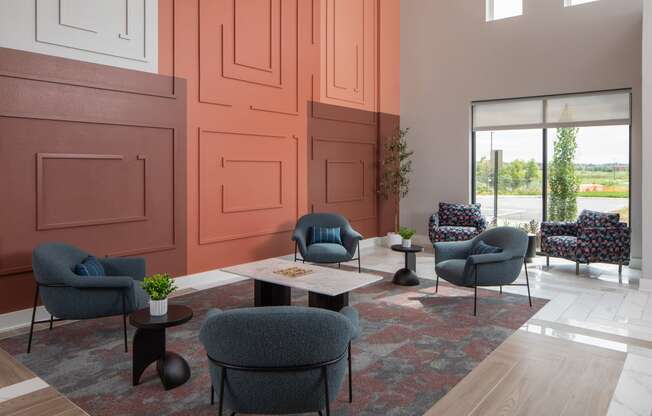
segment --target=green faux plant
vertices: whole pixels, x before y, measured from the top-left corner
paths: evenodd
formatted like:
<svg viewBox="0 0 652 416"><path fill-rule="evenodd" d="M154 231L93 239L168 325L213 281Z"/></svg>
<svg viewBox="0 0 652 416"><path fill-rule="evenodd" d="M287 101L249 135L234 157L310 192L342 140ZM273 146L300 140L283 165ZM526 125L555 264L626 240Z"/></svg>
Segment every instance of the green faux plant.
<svg viewBox="0 0 652 416"><path fill-rule="evenodd" d="M401 129L399 127L391 137L385 138L384 146L384 156L380 163L381 171L379 180L378 193L381 197L387 200L393 200L397 208L395 215L394 228L397 229L399 224L398 208L400 204L400 199L404 198L408 195L410 182L410 175L412 172L412 162L411 158L415 151L408 150L407 136L409 132L409 128Z"/></svg>
<svg viewBox="0 0 652 416"><path fill-rule="evenodd" d="M143 290L149 294L151 300L157 301L166 299L167 297L177 289L172 278L167 272L163 274L155 274L149 277L147 277L143 280L142 285Z"/></svg>
<svg viewBox="0 0 652 416"><path fill-rule="evenodd" d="M416 230L412 228L402 227L400 227L399 231L399 235L405 240L409 240L416 234Z"/></svg>

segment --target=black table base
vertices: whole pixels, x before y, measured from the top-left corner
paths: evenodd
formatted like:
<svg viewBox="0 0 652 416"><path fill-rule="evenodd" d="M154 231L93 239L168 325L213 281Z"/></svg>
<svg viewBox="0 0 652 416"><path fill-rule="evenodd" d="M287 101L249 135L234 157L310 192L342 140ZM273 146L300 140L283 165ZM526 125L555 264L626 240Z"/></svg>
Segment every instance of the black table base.
<svg viewBox="0 0 652 416"><path fill-rule="evenodd" d="M326 309L338 312L344 307L349 305L349 292L336 296L330 296L316 293L312 292L309 292L309 306L319 308Z"/></svg>
<svg viewBox="0 0 652 416"><path fill-rule="evenodd" d="M256 307L275 306L287 306L291 305L291 288L286 286L255 280L254 285L254 303Z"/></svg>
<svg viewBox="0 0 652 416"><path fill-rule="evenodd" d="M165 351L165 328L157 329L148 329L138 328L134 336L133 343L133 386L139 385L143 371L151 364L156 361L158 375L165 389L170 390L183 384L189 379L191 374L189 365L182 357L175 353Z"/></svg>
<svg viewBox="0 0 652 416"><path fill-rule="evenodd" d="M420 284L420 281L418 277L413 271L408 268L402 268L396 272L393 279L393 283L397 285L406 286L416 286Z"/></svg>

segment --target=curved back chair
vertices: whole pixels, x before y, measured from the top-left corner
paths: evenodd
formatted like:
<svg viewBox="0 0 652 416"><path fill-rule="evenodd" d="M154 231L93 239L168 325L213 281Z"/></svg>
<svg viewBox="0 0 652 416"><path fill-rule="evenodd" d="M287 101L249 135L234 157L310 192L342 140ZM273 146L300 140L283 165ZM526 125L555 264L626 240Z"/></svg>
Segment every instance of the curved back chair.
<svg viewBox="0 0 652 416"><path fill-rule="evenodd" d="M297 223L292 239L295 241L295 261L299 260L317 263L339 263L358 260L358 271L361 272L359 241L363 238L361 234L355 231L351 226L347 219L341 215L333 213L315 213L302 216ZM308 244L313 227L339 227L342 245L329 243ZM297 256L297 249L301 255L301 260ZM358 257L354 258L357 249Z"/></svg>
<svg viewBox="0 0 652 416"><path fill-rule="evenodd" d="M325 411L330 415L330 403L336 396L342 385L347 365L346 355L356 329L345 314L317 308L293 307L263 307L230 310L226 311L211 310L201 328L199 337L207 352L211 382L211 404L214 400L215 390L219 392L219 416L225 407L236 413L284 414Z"/></svg>
<svg viewBox="0 0 652 416"><path fill-rule="evenodd" d="M97 258L105 270L106 276L89 277L76 275L73 271L75 266L87 258L89 254L73 246L61 243L47 243L39 246L33 251L32 261L36 287L27 352L30 353L34 324L49 322L51 330L53 322L64 320L78 320L123 315L125 351L127 350L126 316L133 311L147 306L148 297L136 281L142 281L145 275L145 261L141 258ZM36 311L39 295L45 308L51 316L49 320L35 321Z"/></svg>
<svg viewBox="0 0 652 416"><path fill-rule="evenodd" d="M474 305L474 315L477 315L477 288L481 286L501 286L501 294L503 286L527 286L530 306L532 306L530 294L528 272L525 257L528 245L528 238L526 232L513 227L498 227L486 231L471 240L458 242L440 242L434 244L435 254L435 270L437 277L436 291L440 277L452 284L459 286L475 288ZM487 254L471 254L480 242L500 248L502 252ZM518 278L522 269L525 264L526 281L524 285L514 283Z"/></svg>

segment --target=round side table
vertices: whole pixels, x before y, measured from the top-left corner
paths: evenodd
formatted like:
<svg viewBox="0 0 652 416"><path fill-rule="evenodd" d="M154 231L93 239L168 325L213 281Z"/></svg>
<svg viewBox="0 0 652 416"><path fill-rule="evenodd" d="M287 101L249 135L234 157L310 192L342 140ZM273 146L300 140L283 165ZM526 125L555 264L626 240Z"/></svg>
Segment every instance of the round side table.
<svg viewBox="0 0 652 416"><path fill-rule="evenodd" d="M416 253L423 252L423 247L417 245L413 245L410 247L404 247L401 245L391 245L391 250L404 253L405 255L405 267L397 271L394 276L393 283L402 286L415 286L420 284L419 277L415 274L416 268Z"/></svg>
<svg viewBox="0 0 652 416"><path fill-rule="evenodd" d="M183 357L173 352L166 351L166 328L177 326L188 322L193 316L193 310L187 306L177 305L168 305L168 314L161 316L151 316L148 309L141 309L131 314L129 320L131 325L137 328L133 341L133 386L139 385L141 375L148 366L155 361L157 362L157 372L165 389L169 390L184 384L190 377L190 367Z"/></svg>

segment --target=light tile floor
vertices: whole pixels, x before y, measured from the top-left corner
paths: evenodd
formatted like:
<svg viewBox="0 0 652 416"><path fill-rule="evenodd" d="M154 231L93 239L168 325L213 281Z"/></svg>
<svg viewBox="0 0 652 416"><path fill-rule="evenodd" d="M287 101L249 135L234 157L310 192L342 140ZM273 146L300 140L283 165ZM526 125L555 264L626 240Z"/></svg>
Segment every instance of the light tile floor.
<svg viewBox="0 0 652 416"><path fill-rule="evenodd" d="M576 277L574 263L552 258L550 268L546 267L544 258L537 258L529 267L532 296L549 299L549 303L530 319L519 332L529 337L512 336L511 347L533 337L543 337L550 342L558 342L562 349L574 345L591 347L625 354L624 363L608 406L608 415L652 415L652 293L637 290L641 272L625 267L620 284L616 266L598 264L581 267L580 275ZM380 246L371 246L362 249L362 262L365 269L392 272L404 266L404 255ZM217 270L179 278L177 283L183 293L229 284L243 279L221 271ZM417 274L423 279L434 279L434 256L431 249L417 256ZM22 385L14 386L5 386L1 393L26 392L19 395L23 401L34 395L36 401L41 394L27 392ZM504 287L504 291L527 295L525 287ZM482 377L475 376L475 370L466 377L473 383L459 383L466 384L483 383ZM41 388L37 380L28 382L30 388ZM523 272L518 283L525 283L525 277ZM0 361L7 361L9 357L3 357L0 350ZM540 381L530 380L533 386L538 386ZM23 331L13 330L11 336ZM503 414L515 414L520 413L507 411ZM21 381L35 376L25 376ZM594 380L598 384L604 380Z"/></svg>

